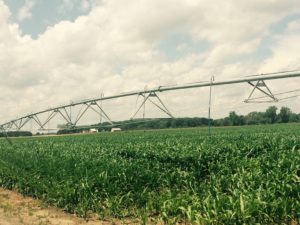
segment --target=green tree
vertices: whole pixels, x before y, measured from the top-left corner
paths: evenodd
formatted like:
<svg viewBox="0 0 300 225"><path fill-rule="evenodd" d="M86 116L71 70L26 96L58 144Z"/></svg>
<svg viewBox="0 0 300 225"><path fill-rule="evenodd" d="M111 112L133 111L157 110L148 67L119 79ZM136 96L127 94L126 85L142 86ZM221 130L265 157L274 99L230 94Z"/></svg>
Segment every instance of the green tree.
<svg viewBox="0 0 300 225"><path fill-rule="evenodd" d="M229 120L232 126L233 125L240 125L240 117L234 112L236 111L233 111L229 113Z"/></svg>
<svg viewBox="0 0 300 225"><path fill-rule="evenodd" d="M266 110L265 115L266 119L267 118L269 122L273 124L274 123L276 122L277 114L277 107L275 106L271 106Z"/></svg>
<svg viewBox="0 0 300 225"><path fill-rule="evenodd" d="M278 115L280 122L284 123L288 123L289 121L290 116L291 114L291 110L287 107L283 107L280 109L280 113Z"/></svg>
<svg viewBox="0 0 300 225"><path fill-rule="evenodd" d="M299 115L295 113L291 113L289 117L289 122L300 122L300 116Z"/></svg>
<svg viewBox="0 0 300 225"><path fill-rule="evenodd" d="M249 113L245 118L246 122L246 124L262 124L266 123L264 116L264 113L260 112L253 112Z"/></svg>

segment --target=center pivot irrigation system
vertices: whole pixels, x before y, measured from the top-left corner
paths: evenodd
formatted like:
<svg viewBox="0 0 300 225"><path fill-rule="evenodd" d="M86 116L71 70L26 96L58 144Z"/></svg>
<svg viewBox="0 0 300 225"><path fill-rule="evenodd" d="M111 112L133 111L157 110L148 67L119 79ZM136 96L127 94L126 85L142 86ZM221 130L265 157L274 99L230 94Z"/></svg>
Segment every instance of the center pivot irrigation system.
<svg viewBox="0 0 300 225"><path fill-rule="evenodd" d="M160 86L152 89L132 92L121 93L121 94L105 97L102 94L101 97L75 102L33 113L23 116L0 125L0 131L13 130L21 130L29 121L33 121L36 123L40 130L46 130L46 125L57 116L60 116L66 123L66 128L75 128L80 120L87 111L91 110L98 114L113 126L114 124L110 117L104 110L102 106L102 101L113 99L122 98L130 96L140 96L144 99L136 108L130 119L133 120L144 106L143 118L145 113L145 106L146 102L150 102L159 109L170 117L174 117L168 109L159 96L158 93L178 90L195 88L210 87L209 102L209 119L210 117L210 107L212 86L228 85L242 83L247 83L253 87L249 97L243 102L248 103L277 102L289 98L297 97L300 95L296 95L283 98L278 98L279 95L295 92L300 90L290 90L286 92L276 94L275 95L267 85L265 81L279 79L300 77L300 71L288 71L282 72L265 74L249 76L239 79L220 81L216 81L212 78L209 82L201 82L183 85L167 86ZM75 118L72 118L71 108L77 106L82 106L80 111L77 114ZM265 96L253 98L255 92L260 92ZM42 114L48 114L44 120L40 119Z"/></svg>

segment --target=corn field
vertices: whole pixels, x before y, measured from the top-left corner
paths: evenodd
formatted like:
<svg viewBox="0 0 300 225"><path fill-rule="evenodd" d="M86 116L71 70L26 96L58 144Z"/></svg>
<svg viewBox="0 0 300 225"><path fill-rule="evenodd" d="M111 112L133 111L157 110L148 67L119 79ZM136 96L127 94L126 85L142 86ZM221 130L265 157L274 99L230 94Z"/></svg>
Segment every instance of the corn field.
<svg viewBox="0 0 300 225"><path fill-rule="evenodd" d="M11 139L13 146L4 139L0 139L0 186L18 191L26 195L40 199L47 204L61 208L66 211L86 218L95 213L102 218L138 218L141 222L162 220L167 224L185 223L198 224L298 224L300 215L300 124L291 125L257 126L238 128L213 128L211 137L207 135L207 130L202 128L194 129L151 131L142 131L54 137L22 138Z"/></svg>

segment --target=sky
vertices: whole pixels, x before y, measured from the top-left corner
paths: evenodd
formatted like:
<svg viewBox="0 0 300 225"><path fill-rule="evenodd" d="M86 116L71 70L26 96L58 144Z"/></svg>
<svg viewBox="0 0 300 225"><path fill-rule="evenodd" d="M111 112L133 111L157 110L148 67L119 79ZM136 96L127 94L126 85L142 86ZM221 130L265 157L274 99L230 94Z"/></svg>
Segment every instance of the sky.
<svg viewBox="0 0 300 225"><path fill-rule="evenodd" d="M0 87L1 91L0 102L2 109L0 116L0 123L7 121L32 112L78 100L101 96L102 91L107 96L123 92L168 85L181 84L210 80L213 75L216 81L242 77L247 75L300 69L300 0L257 0L247 1L227 0L130 0L126 1L108 0L0 0ZM212 102L212 117L217 118L225 116L232 110L242 114L257 110L265 110L269 105L287 106L300 113L299 97L274 104L246 104L242 102L252 90L248 84L213 87ZM176 117L194 116L207 117L208 88L185 90L158 94ZM113 120L121 120L129 118L139 100L135 97L127 99L120 99L104 102L103 107ZM266 82L274 93L298 89L300 78ZM146 109L147 117L158 117L165 116L159 110L147 104Z"/></svg>

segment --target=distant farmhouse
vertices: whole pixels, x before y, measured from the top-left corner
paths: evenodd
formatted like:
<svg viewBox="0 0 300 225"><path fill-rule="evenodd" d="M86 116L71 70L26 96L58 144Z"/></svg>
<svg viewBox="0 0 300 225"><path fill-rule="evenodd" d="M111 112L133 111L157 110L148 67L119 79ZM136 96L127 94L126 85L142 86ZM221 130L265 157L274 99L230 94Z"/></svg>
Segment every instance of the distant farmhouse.
<svg viewBox="0 0 300 225"><path fill-rule="evenodd" d="M121 128L113 128L112 127L111 132L120 132L121 130Z"/></svg>

